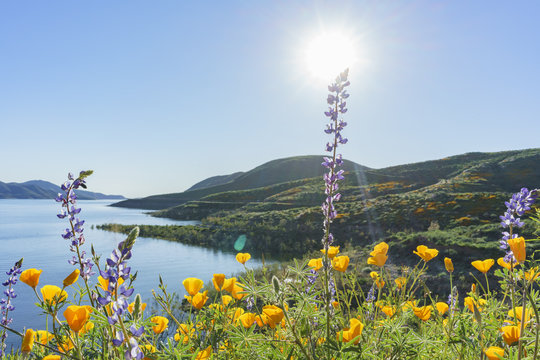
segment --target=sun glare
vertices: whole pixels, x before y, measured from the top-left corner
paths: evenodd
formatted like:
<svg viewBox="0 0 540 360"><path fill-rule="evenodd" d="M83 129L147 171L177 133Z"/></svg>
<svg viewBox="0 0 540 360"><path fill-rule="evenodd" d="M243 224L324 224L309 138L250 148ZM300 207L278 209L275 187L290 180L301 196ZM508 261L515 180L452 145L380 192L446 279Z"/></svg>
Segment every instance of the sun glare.
<svg viewBox="0 0 540 360"><path fill-rule="evenodd" d="M324 33L312 39L307 46L305 52L305 62L308 70L312 76L320 80L327 82L331 80L344 69L352 66L356 60L355 46L353 40L344 34L335 32L336 33Z"/></svg>

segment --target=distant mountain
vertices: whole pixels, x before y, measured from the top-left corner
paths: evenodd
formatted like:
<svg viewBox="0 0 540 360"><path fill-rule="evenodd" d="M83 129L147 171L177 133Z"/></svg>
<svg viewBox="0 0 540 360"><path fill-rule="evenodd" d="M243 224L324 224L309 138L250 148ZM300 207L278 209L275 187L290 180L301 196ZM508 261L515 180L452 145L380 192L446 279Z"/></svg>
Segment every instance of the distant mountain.
<svg viewBox="0 0 540 360"><path fill-rule="evenodd" d="M47 181L39 180L32 180L21 183L5 183L0 181L0 199L53 199L62 191L59 186ZM124 199L124 197L120 195L108 195L100 193L81 190L76 192L78 199L83 200L105 200L103 199L117 200Z"/></svg>
<svg viewBox="0 0 540 360"><path fill-rule="evenodd" d="M195 185L185 192L150 196L143 198L126 200L112 205L112 206L158 210L164 209L185 203L189 201L198 200L209 195L224 192L259 188L307 178L320 177L323 175L325 169L321 166L322 156L300 156L274 160L266 163L244 173L237 173L222 177L215 177L207 179ZM345 160L344 171L369 170L369 168L362 166L351 161ZM216 182L218 184L211 186L205 186Z"/></svg>

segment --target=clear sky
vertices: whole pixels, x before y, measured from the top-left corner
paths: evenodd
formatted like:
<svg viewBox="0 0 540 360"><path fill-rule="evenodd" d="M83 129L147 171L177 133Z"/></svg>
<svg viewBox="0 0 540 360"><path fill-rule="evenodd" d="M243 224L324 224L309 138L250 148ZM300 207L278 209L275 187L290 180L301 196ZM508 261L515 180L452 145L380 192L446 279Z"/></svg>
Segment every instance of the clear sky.
<svg viewBox="0 0 540 360"><path fill-rule="evenodd" d="M209 176L245 171L270 160L296 155L321 154L328 135L324 134L326 85L307 71L303 53L311 40L323 31L341 31L354 41L358 61L352 66L347 135L349 143L341 148L345 158L375 168L439 158L474 151L497 151L540 147L540 2L534 1L207 1L55 1L0 1L0 181L8 182L41 179L61 183L69 171L96 170L88 182L90 190L135 197L181 191Z"/></svg>

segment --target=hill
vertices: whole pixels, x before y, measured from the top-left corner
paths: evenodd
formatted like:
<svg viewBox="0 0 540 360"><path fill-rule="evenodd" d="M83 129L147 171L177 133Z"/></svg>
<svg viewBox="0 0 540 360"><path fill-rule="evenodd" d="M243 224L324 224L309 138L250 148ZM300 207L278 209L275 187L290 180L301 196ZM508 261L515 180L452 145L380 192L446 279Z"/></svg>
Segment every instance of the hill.
<svg viewBox="0 0 540 360"><path fill-rule="evenodd" d="M17 183L13 182L9 183L0 182L0 199L53 199L62 191L59 186L47 181L39 180L32 180L21 183ZM120 195L108 195L96 192L85 191L77 191L77 197L81 200L99 200L104 199L117 200L125 198Z"/></svg>
<svg viewBox="0 0 540 360"><path fill-rule="evenodd" d="M112 205L113 206L157 210L164 209L183 204L189 201L198 200L209 195L218 193L258 188L301 179L310 178L323 175L324 170L321 164L322 160L322 156L300 156L288 158L273 160L244 173L236 173L216 180L216 177L207 179L195 185L190 190L180 193L156 195L143 198L126 200ZM346 161L345 170L350 171L357 169L369 169L353 162ZM205 186L217 182L220 184L212 186Z"/></svg>

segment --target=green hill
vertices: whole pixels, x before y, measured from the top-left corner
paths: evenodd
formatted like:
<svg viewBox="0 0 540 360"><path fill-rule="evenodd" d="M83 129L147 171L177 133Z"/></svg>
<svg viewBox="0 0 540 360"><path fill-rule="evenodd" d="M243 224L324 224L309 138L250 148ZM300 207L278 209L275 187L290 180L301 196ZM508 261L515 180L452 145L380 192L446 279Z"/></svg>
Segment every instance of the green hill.
<svg viewBox="0 0 540 360"><path fill-rule="evenodd" d="M22 183L17 183L13 182L9 183L0 182L0 199L55 199L59 192L63 192L59 186L47 181L41 180L33 180ZM117 200L124 199L124 197L120 195L107 195L95 192L81 190L77 192L78 199L83 200L97 200L104 199Z"/></svg>
<svg viewBox="0 0 540 360"><path fill-rule="evenodd" d="M113 206L156 210L169 208L178 205L183 204L189 201L198 200L204 197L212 194L230 191L252 189L300 179L309 178L323 175L324 170L321 164L322 160L322 156L299 156L289 158L274 160L266 163L236 177L228 176L234 180L222 184L190 190L180 193L167 194L150 196L140 199L133 199L122 201L113 205ZM352 170L356 168L368 169L367 168L346 160L345 170ZM205 180L210 183L209 179Z"/></svg>

